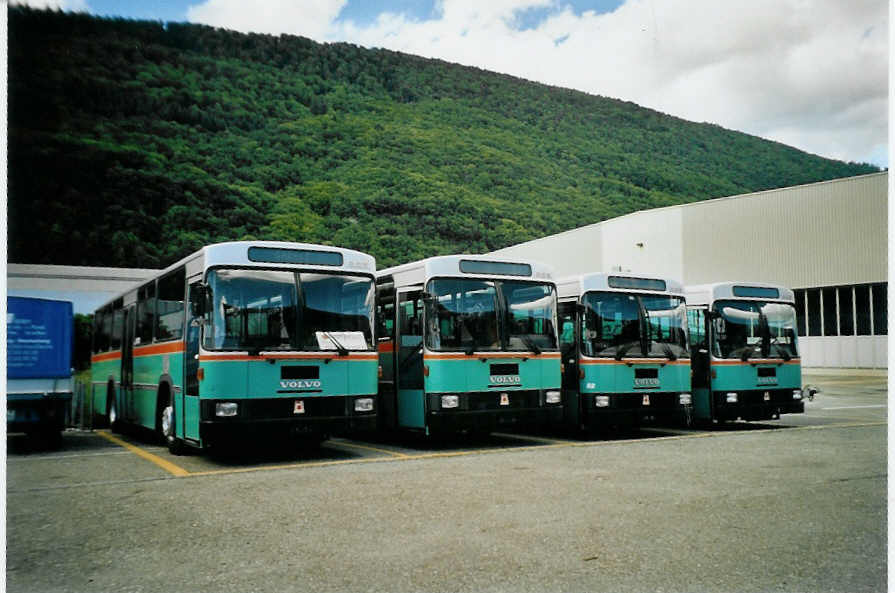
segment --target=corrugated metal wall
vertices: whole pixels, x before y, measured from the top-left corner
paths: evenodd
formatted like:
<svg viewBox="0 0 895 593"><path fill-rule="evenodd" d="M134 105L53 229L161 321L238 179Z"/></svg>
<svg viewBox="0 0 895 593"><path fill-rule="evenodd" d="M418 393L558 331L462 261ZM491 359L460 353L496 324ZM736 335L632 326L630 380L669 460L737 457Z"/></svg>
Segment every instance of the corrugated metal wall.
<svg viewBox="0 0 895 593"><path fill-rule="evenodd" d="M739 279L780 283L794 288L885 281L887 276L887 173L870 175L703 202L682 207L684 280L689 284Z"/></svg>
<svg viewBox="0 0 895 593"><path fill-rule="evenodd" d="M600 223L590 225L577 229L531 241L499 250L492 253L504 257L518 257L534 260L553 266L556 278L582 273L603 271L602 228Z"/></svg>

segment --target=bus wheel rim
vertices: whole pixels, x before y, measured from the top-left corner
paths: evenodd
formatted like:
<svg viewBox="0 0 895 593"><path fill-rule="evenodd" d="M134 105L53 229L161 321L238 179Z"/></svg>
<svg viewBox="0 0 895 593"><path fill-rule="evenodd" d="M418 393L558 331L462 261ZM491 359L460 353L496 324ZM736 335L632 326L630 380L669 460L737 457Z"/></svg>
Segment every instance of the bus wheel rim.
<svg viewBox="0 0 895 593"><path fill-rule="evenodd" d="M173 406L168 406L164 408L162 415L162 430L165 437L169 439L173 437Z"/></svg>

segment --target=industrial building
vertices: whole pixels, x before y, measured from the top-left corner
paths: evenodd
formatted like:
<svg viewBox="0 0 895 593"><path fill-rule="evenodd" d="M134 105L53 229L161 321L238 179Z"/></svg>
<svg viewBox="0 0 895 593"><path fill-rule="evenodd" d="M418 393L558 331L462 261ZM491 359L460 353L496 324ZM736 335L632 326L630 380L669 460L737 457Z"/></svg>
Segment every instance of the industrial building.
<svg viewBox="0 0 895 593"><path fill-rule="evenodd" d="M554 266L557 277L597 271L630 272L669 277L688 285L726 281L767 282L794 288L803 367L887 368L887 196L888 172L877 173L642 211L498 250L494 255L534 259Z"/></svg>
<svg viewBox="0 0 895 593"><path fill-rule="evenodd" d="M689 204L646 210L502 249L493 254L537 260L554 266L558 278L579 273L606 271L631 272L670 277L689 285L723 281L770 282L795 289L802 362L805 367L887 368L887 195L888 171L874 174L708 200ZM112 296L153 275L157 270L9 264L7 270L8 294L72 300L78 313L89 313Z"/></svg>

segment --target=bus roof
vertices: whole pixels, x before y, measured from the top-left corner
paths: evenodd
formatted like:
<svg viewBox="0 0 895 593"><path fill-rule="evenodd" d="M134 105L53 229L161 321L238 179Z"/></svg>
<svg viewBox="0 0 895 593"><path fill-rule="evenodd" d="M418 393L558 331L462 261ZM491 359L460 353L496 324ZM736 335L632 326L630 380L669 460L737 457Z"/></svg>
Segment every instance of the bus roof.
<svg viewBox="0 0 895 593"><path fill-rule="evenodd" d="M292 268L299 267L307 270L354 272L374 275L376 265L373 256L353 250L330 246L293 242L267 241L236 241L212 244L204 246L199 250L170 265L151 277L116 295L101 305L98 310L131 293L137 291L138 287L164 276L172 271L184 266L188 267L201 266L202 270L215 266L230 266L272 268ZM308 261L313 263L291 263L290 260L297 262Z"/></svg>
<svg viewBox="0 0 895 593"><path fill-rule="evenodd" d="M723 299L727 300L734 299L768 301L794 303L794 294L792 290L780 285L756 282L721 282L697 285L689 285L685 287L686 300L688 305L710 305L714 301Z"/></svg>
<svg viewBox="0 0 895 593"><path fill-rule="evenodd" d="M422 284L432 277L461 277L490 278L516 280L531 280L554 283L553 268L545 264L523 259L510 259L484 255L468 254L470 255L457 255L437 256L385 269L377 272L377 279L391 276L396 286L404 286Z"/></svg>
<svg viewBox="0 0 895 593"><path fill-rule="evenodd" d="M684 291L682 283L673 279L622 272L597 272L566 277L557 281L558 297L562 298L577 297L589 291L600 291L653 294L670 294L678 296L684 296Z"/></svg>

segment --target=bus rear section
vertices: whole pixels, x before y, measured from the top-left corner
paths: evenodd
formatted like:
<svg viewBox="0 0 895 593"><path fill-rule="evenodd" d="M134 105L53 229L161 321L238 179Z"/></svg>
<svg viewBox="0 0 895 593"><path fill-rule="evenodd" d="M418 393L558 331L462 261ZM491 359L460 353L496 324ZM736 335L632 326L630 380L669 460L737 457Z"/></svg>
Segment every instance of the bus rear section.
<svg viewBox="0 0 895 593"><path fill-rule="evenodd" d="M797 340L795 311L792 291L783 287L765 284L719 283L687 287L689 335L693 354L693 380L694 416L698 421L720 423L740 419L748 421L778 419L781 414L804 413L801 379L801 368Z"/></svg>
<svg viewBox="0 0 895 593"><path fill-rule="evenodd" d="M671 280L597 273L568 278L558 282L560 294L560 339L564 365L563 392L566 427L587 432L614 427L635 427L647 421L668 422L689 421L691 409L690 378L690 355L686 338L686 308L681 285Z"/></svg>
<svg viewBox="0 0 895 593"><path fill-rule="evenodd" d="M378 338L383 374L380 386L382 428L414 430L429 434L486 433L498 428L552 423L561 419L560 364L556 331L556 294L549 270L535 263L511 262L480 256L443 256L379 272L377 306L381 314Z"/></svg>

